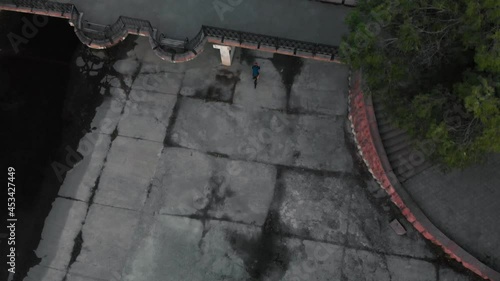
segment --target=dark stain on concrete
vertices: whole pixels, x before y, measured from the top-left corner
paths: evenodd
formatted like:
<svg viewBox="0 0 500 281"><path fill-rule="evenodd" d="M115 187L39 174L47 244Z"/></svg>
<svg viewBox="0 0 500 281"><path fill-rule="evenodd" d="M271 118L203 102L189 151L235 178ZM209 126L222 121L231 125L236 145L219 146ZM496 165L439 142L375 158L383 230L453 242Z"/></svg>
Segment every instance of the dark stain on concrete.
<svg viewBox="0 0 500 281"><path fill-rule="evenodd" d="M204 224L209 217L209 211L217 209L223 207L225 203L226 198L234 196L235 192L231 188L226 178L221 175L215 174L211 176L207 190L205 190L205 197L201 198L205 203L202 208L197 211L195 215L201 219Z"/></svg>
<svg viewBox="0 0 500 281"><path fill-rule="evenodd" d="M225 69L218 69L215 75L215 82L214 82L204 89L200 89L196 91L193 97L207 101L223 102L227 103L232 104L233 100L234 93L236 85L240 80L240 71L235 72Z"/></svg>
<svg viewBox="0 0 500 281"><path fill-rule="evenodd" d="M252 55L251 54L249 50L244 48L241 48L240 57L240 63L242 63L244 62L249 65L253 65L254 61L255 61L255 57Z"/></svg>
<svg viewBox="0 0 500 281"><path fill-rule="evenodd" d="M279 209L282 203L284 195L284 187L281 180L281 170L278 168L275 190L272 203L264 224L261 229L261 233L255 237L248 237L247 235L236 233L228 233L228 240L231 246L243 260L245 265L246 270L253 280L281 280L288 268L290 260L290 254L286 246L286 241L282 233L287 233L280 219Z"/></svg>
<svg viewBox="0 0 500 281"><path fill-rule="evenodd" d="M239 77L240 72L234 73L232 71L225 69L219 69L217 73L216 74L216 81L224 85L228 86L232 86L232 85L240 80Z"/></svg>
<svg viewBox="0 0 500 281"><path fill-rule="evenodd" d="M198 210L195 215L189 216L200 220L203 226L202 235L198 243L199 248L203 253L203 245L204 239L209 230L207 221L211 219L210 218L209 211L217 209L223 207L225 203L226 198L232 197L235 193L230 187L225 177L221 175L214 174L210 179L208 190L206 190L206 197L200 199L207 200L203 208Z"/></svg>
<svg viewBox="0 0 500 281"><path fill-rule="evenodd" d="M241 79L240 80L241 71L239 70L235 73L225 69L220 69L218 74L216 76L216 81L229 88L230 94L230 99L229 103L231 104L233 103L235 90L237 84Z"/></svg>
<svg viewBox="0 0 500 281"><path fill-rule="evenodd" d="M178 114L179 111L183 100L183 97L179 94L178 93L176 102L172 110L172 112L168 122L165 138L163 142L164 146L169 147L179 147L179 145L172 140L172 134Z"/></svg>
<svg viewBox="0 0 500 281"><path fill-rule="evenodd" d="M231 191L229 186L225 177L221 175L213 175L210 179L210 185L209 202L207 205L207 209L211 209L221 207L224 205L226 198L230 195L234 195L234 192Z"/></svg>
<svg viewBox="0 0 500 281"><path fill-rule="evenodd" d="M291 89L293 84L296 76L300 74L301 70L302 70L303 62L302 58L295 57L278 54L274 54L271 61L276 69L280 74L282 82L285 87L286 91L286 98L287 96L286 107L288 113L291 109L290 108L290 103Z"/></svg>
<svg viewBox="0 0 500 281"><path fill-rule="evenodd" d="M253 280L269 280L265 277L273 276L277 276L271 280L280 280L284 275L288 267L289 259L289 254L283 238L269 233L263 232L258 237L252 238L248 238L243 235L234 233L230 234L228 239L232 247L243 260L245 265L245 269Z"/></svg>

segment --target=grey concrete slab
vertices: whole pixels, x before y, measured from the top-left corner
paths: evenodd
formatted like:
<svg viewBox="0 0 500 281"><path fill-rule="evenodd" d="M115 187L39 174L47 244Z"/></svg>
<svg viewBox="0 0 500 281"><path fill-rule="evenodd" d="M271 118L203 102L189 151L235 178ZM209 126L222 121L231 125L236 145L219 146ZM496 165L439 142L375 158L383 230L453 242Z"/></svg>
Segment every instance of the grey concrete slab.
<svg viewBox="0 0 500 281"><path fill-rule="evenodd" d="M312 239L341 243L345 242L345 235L347 231L350 195L353 182L346 179L331 177L324 177L310 173L290 171L284 170L281 179L283 186L279 211L281 222L286 226L286 230L300 237L308 237Z"/></svg>
<svg viewBox="0 0 500 281"><path fill-rule="evenodd" d="M241 70L240 81L236 86L234 97L234 104L246 108L266 108L284 110L286 109L287 99L286 89L282 83L281 75L278 70L273 65L271 61L267 59L261 59L259 58L254 61L258 62L261 68L257 89L255 89L252 74L252 67L253 63L249 63L244 61L241 62Z"/></svg>
<svg viewBox="0 0 500 281"><path fill-rule="evenodd" d="M174 106L176 102L177 98L176 96L136 90L132 90L129 95L129 99L126 103L123 114L118 125L118 135L125 136L159 142L163 142L172 112Z"/></svg>
<svg viewBox="0 0 500 281"><path fill-rule="evenodd" d="M143 46L149 44L149 42L144 42L144 38L138 38L139 44L137 44L134 50L134 54L142 60L140 74L154 74L152 77L154 78L165 73L177 73L184 76L180 81L182 84L179 93L185 96L194 96L201 98L215 99L228 102L232 102L234 87L239 80L240 64L234 64L230 67L221 65L220 54L218 50L213 49L209 43L206 49L194 60L185 63L177 64L165 63L155 56L150 58L147 53L151 49ZM152 91L162 91L156 88L156 86L163 84L159 81L155 87L155 81L149 82L143 79L141 83L151 84L139 88L146 88ZM235 53L235 60L237 60L238 48Z"/></svg>
<svg viewBox="0 0 500 281"><path fill-rule="evenodd" d="M348 238L349 245L368 248L378 251L390 254L395 254L421 258L435 258L425 239L403 217L399 219L400 223L404 226L407 232L404 236L398 236L389 224L392 219L387 215L381 215L376 211L376 207L371 203L365 190L358 186L352 187L352 204L350 209L349 218Z"/></svg>
<svg viewBox="0 0 500 281"><path fill-rule="evenodd" d="M437 275L435 266L431 263L422 260L398 257L399 256L386 255L362 250L346 249L345 253L343 271L344 280L369 281L384 281L388 280L401 281L436 281Z"/></svg>
<svg viewBox="0 0 500 281"><path fill-rule="evenodd" d="M37 257L41 258L39 265L61 270L66 270L71 258L71 254L74 244L74 239L80 231L86 215L88 205L86 203L62 198L58 198L53 202L51 211L45 221L45 225L36 253Z"/></svg>
<svg viewBox="0 0 500 281"><path fill-rule="evenodd" d="M305 167L318 170L335 171L342 171L347 172L352 170L353 166L352 157L346 146L345 139L345 132L343 119L321 118L314 116L301 116L297 125L299 129L295 137L297 142L297 149L294 153L295 165L301 167Z"/></svg>
<svg viewBox="0 0 500 281"><path fill-rule="evenodd" d="M132 252L123 273L123 280L270 280L339 280L341 270L343 247L306 240L286 239L262 233L260 228L227 222L211 221L202 222L184 217L158 216L153 219L152 226L144 227L147 231L137 246ZM156 264L158 260L164 261L161 265Z"/></svg>
<svg viewBox="0 0 500 281"><path fill-rule="evenodd" d="M291 254L289 263L286 272L281 280L300 281L314 281L341 280L343 247L335 245L328 244L307 240L287 239L286 244L287 248Z"/></svg>
<svg viewBox="0 0 500 281"><path fill-rule="evenodd" d="M500 241L498 233L500 233L500 205L497 201L500 197L500 176L498 172L500 165L500 153L491 156L484 164L470 167L462 171L455 171L448 173L443 173L437 168L430 168L416 175L403 184L405 188L423 211L435 225L455 242L483 262L495 269L500 271L500 253L496 250L500 248Z"/></svg>
<svg viewBox="0 0 500 281"><path fill-rule="evenodd" d="M300 113L315 113L331 115L345 115L347 111L348 80L349 70L347 66L343 65L323 62L319 62L308 60L304 60L301 71L294 80L296 80L291 89L290 104L291 109Z"/></svg>
<svg viewBox="0 0 500 281"><path fill-rule="evenodd" d="M439 270L439 281L468 281L473 279L463 273L459 273L448 267L440 267Z"/></svg>
<svg viewBox="0 0 500 281"><path fill-rule="evenodd" d="M155 216L151 226L144 228L148 231L143 234L141 239L130 255L122 275L124 281L141 280L161 280L168 281L189 280L193 281L212 280L244 280L249 277L245 269L244 262L233 249L227 237L226 230L247 237L253 237L257 233L255 228L239 224L228 224L216 222L206 222L205 227L201 221L186 218L169 216Z"/></svg>
<svg viewBox="0 0 500 281"><path fill-rule="evenodd" d="M151 51L151 46L147 37L137 37L135 41L137 44L133 51L135 55L141 63L141 68L140 73L146 74L147 73L159 73L163 72L184 73L193 69L204 69L208 71L216 67L221 66L221 59L219 50L212 48L212 44L207 44L202 53L193 60L187 62L174 64L172 63L166 63ZM236 57L238 51L235 54Z"/></svg>
<svg viewBox="0 0 500 281"><path fill-rule="evenodd" d="M203 69L196 68L194 69L189 69L186 71L180 94L184 96L196 96L198 91L199 92L206 89L212 84L213 80L211 76L213 69L210 71ZM207 74L208 71L208 76Z"/></svg>
<svg viewBox="0 0 500 281"><path fill-rule="evenodd" d="M344 6L327 5L316 1L304 1L276 0L272 2L262 0L250 1L214 1L192 0L181 1L169 0L165 1L151 0L144 2L130 0L98 2L100 1L93 1L73 0L79 11L84 12L86 21L107 25L114 23L119 16L125 16L149 20L160 32L172 38L182 40L186 37L192 38L199 32L201 25L208 25L299 40L326 44L339 45L341 36L349 30L344 22L346 16L350 9ZM68 2L65 0L56 0L62 2Z"/></svg>
<svg viewBox="0 0 500 281"><path fill-rule="evenodd" d="M77 152L82 155L75 159L79 159L82 157L80 161L74 165L72 169L67 172L58 194L60 196L72 198L83 201L88 201L91 195L92 189L95 185L104 164L104 160L110 148L110 136L95 132L91 133L87 133L80 141ZM75 157L76 153L73 151L75 155L69 153L73 150L69 150L68 156Z"/></svg>
<svg viewBox="0 0 500 281"><path fill-rule="evenodd" d="M326 63L321 61L307 60L303 60L303 64L299 73L295 79L293 86L300 86L304 88L318 90L337 90L341 92L348 90L348 86L349 66L343 64L331 63Z"/></svg>
<svg viewBox="0 0 500 281"><path fill-rule="evenodd" d="M66 277L65 281L101 281L104 279L97 279L82 275L83 274L68 273ZM117 281L120 279L110 279L106 281Z"/></svg>
<svg viewBox="0 0 500 281"><path fill-rule="evenodd" d="M306 114L314 114L337 115L343 115L347 114L347 109L345 105L347 102L347 91L343 92L338 90L316 90L298 86L293 86L290 99L290 111Z"/></svg>
<svg viewBox="0 0 500 281"><path fill-rule="evenodd" d="M94 202L107 205L137 210L141 209L146 199L148 187L153 177L161 151L164 146L160 143L134 139L118 136L113 142L99 182L95 197Z"/></svg>
<svg viewBox="0 0 500 281"><path fill-rule="evenodd" d="M346 249L344 258L343 271L344 280L355 281L382 281L393 280L404 281L404 279L391 279L391 274L388 267L386 256L372 252L362 250L350 249Z"/></svg>
<svg viewBox="0 0 500 281"><path fill-rule="evenodd" d="M273 166L262 164L230 160L211 156L187 149L175 148L168 148L163 151L155 176L155 180L151 192L152 203L154 211L164 214L187 215L225 219L260 225L264 224L273 195L275 183L276 171Z"/></svg>
<svg viewBox="0 0 500 281"><path fill-rule="evenodd" d="M352 167L352 159L344 145L344 121L336 119L319 118L312 116L294 116L272 111L243 109L219 103L207 103L197 100L184 98L180 104L180 108L173 131L172 141L186 147L204 151L217 152L241 159L254 160L269 163L305 167L315 169L337 171L349 171Z"/></svg>
<svg viewBox="0 0 500 281"><path fill-rule="evenodd" d="M108 134L112 134L118 123L121 117L123 109L126 103L126 96L125 92L121 88L111 87L109 90L110 96L105 96L101 105L96 109L96 113L91 124L91 128L96 131L101 133Z"/></svg>
<svg viewBox="0 0 500 281"><path fill-rule="evenodd" d="M128 256L128 253L134 242L134 234L138 224L140 215L139 213L132 211L93 204L90 209L84 226L82 230L82 245L80 253L68 271L75 276L86 276L97 279L106 280L112 280L113 276L116 271L120 272Z"/></svg>
<svg viewBox="0 0 500 281"><path fill-rule="evenodd" d="M74 226L82 223L76 217L77 212L54 205L54 214L47 220L44 232L51 234L39 248L44 251L42 263L62 266L73 253L76 258L65 281L263 280L411 280L421 271L421 277L437 276L436 268L442 265L427 255L427 246L410 237L395 236L388 228L387 215L359 193L362 190L353 183L361 184L359 165L353 166L344 135L345 117L336 109L327 112L279 112L265 108L281 104L272 98L260 103L265 97L257 97L257 107L249 103L232 104L226 100L221 102L203 101L204 96L180 97L178 111L166 148L162 142L135 139L118 135L106 136L115 130L98 131L97 125L92 134L100 133L111 143L100 178L95 176L104 152L95 148L88 164L76 167L64 193L88 199L90 183L83 187L77 183L96 178L97 188L80 236L75 234ZM176 74L167 79L179 80L163 84L162 80L147 93L145 103L137 102L137 107L157 106L159 96L176 97L169 88L177 85L201 89L216 82L215 74L222 68L216 50L207 50L197 59L185 64L166 64L150 53L149 43L141 37L127 54L131 59L116 67L122 72L113 83L123 88L117 97L137 101L137 93L144 93L135 89L129 92L132 78L139 71L145 81L165 74ZM297 72L293 84L307 90L303 94L320 96L317 103L330 103L321 91L329 91L344 78L330 81L305 61L302 72ZM269 57L263 71L273 78L272 83L262 83L257 88L265 94L269 89L283 83L278 74L284 66L298 63L297 58ZM63 271L45 270L37 265L26 280L63 281ZM245 59L236 53L235 65L225 69L235 73L241 70L240 78L248 74L248 65L256 59L248 56L248 53L256 53L262 60L267 58L257 52L247 52ZM407 260L398 256L391 259L385 253L431 258L433 269L426 262ZM144 136L167 133L143 122ZM117 120L115 115L107 115L110 107L101 106L97 114ZM131 123L142 120L143 115L123 114ZM206 73L208 83L198 86L196 81ZM318 76L324 82L317 83L306 77ZM319 71L335 71L318 63ZM135 59L139 64L131 67ZM185 148L173 147L177 143Z"/></svg>
<svg viewBox="0 0 500 281"><path fill-rule="evenodd" d="M207 103L197 100L184 98L180 104L179 112L173 129L172 140L182 146L200 150L217 152L243 159L267 160L276 163L289 163L292 159L292 135L294 131L292 124L297 123L297 117L269 111L251 111L220 103ZM271 128L273 119L278 125L273 126L274 132ZM286 130L283 124L281 118L288 125Z"/></svg>
<svg viewBox="0 0 500 281"><path fill-rule="evenodd" d="M155 72L153 73L142 73L138 74L132 85L132 89L142 91L156 92L158 93L177 95L179 92L182 81L183 73L161 72Z"/></svg>
<svg viewBox="0 0 500 281"><path fill-rule="evenodd" d="M62 281L65 275L65 271L58 270L39 265L36 265L30 269L24 281Z"/></svg>
<svg viewBox="0 0 500 281"><path fill-rule="evenodd" d="M240 79L240 70L223 67L217 67L210 70L197 68L190 69L186 71L184 81L183 79L182 88L179 94L186 96L193 96L198 98L214 100L226 102L232 102L235 87Z"/></svg>
<svg viewBox="0 0 500 281"><path fill-rule="evenodd" d="M130 56L126 58L121 60L116 61L113 65L114 70L118 72L119 73L126 75L132 75L136 73L137 72L140 65L136 57L132 56Z"/></svg>
<svg viewBox="0 0 500 281"><path fill-rule="evenodd" d="M394 256L387 256L387 260L388 266L390 272L391 280L412 281L437 281L436 267L432 264L426 261L414 259L405 258Z"/></svg>

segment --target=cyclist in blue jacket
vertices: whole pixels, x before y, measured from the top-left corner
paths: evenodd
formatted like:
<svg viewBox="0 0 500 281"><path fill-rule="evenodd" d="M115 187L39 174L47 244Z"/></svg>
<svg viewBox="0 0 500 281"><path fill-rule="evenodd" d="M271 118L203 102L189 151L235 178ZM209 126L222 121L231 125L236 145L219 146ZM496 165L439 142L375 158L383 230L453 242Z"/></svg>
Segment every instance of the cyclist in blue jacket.
<svg viewBox="0 0 500 281"><path fill-rule="evenodd" d="M256 61L252 67L252 75L253 77L254 83L255 89L257 85L257 81L260 75L260 67L258 63Z"/></svg>

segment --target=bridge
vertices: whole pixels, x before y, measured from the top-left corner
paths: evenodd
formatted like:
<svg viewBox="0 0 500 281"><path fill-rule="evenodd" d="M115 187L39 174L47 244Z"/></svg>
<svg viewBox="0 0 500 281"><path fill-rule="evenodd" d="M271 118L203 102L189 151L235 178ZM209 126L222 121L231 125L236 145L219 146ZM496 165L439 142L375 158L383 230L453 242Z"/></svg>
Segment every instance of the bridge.
<svg viewBox="0 0 500 281"><path fill-rule="evenodd" d="M192 60L203 51L207 43L211 43L220 50L223 64L230 65L234 47L239 47L326 61L338 62L338 46L342 36L348 32L344 20L350 8L346 4L355 5L355 1L335 1L337 5L315 1L276 0L271 3L263 0L248 1L240 0L216 0L212 1L194 0L181 1L169 0L165 1L155 0L139 2L133 0L100 2L75 0L70 3L59 0L54 1L38 0L0 0L0 10L6 10L43 15L68 19L82 43L92 48L102 49L116 45L125 39L129 34L149 37L152 49L163 60L176 63Z"/></svg>

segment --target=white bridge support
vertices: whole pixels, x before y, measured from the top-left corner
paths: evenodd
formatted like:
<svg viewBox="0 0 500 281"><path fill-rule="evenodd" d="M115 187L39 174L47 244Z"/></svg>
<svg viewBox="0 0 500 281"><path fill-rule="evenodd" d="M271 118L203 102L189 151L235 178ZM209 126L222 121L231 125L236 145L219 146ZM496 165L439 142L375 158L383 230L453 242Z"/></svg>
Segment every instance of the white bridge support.
<svg viewBox="0 0 500 281"><path fill-rule="evenodd" d="M231 66L233 55L234 57L235 47L228 46L222 45L218 45L214 44L213 47L220 50L222 65L229 66Z"/></svg>

